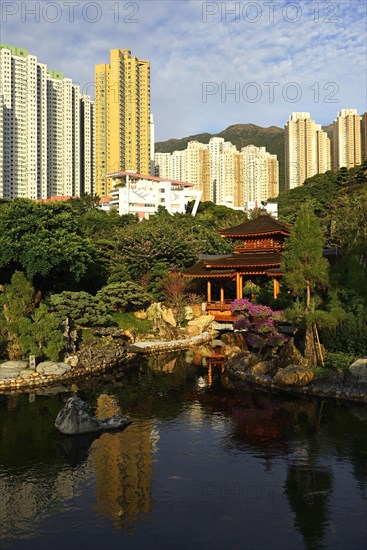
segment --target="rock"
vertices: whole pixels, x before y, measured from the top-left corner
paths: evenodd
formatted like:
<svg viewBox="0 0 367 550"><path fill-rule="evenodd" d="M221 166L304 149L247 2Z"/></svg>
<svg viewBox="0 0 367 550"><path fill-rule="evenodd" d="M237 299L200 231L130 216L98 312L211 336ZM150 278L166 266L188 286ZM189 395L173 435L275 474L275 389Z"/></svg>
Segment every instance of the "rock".
<svg viewBox="0 0 367 550"><path fill-rule="evenodd" d="M185 315L184 319L190 321L188 320L192 320L194 316L193 308L190 306L185 306Z"/></svg>
<svg viewBox="0 0 367 550"><path fill-rule="evenodd" d="M193 353L202 356L200 357L205 357L213 355L214 351L213 347L209 344L201 344L203 345L196 346L191 348L191 351L193 351Z"/></svg>
<svg viewBox="0 0 367 550"><path fill-rule="evenodd" d="M273 378L273 382L280 385L286 386L291 385L304 386L311 382L313 378L313 372L305 366L299 365L291 365L279 370Z"/></svg>
<svg viewBox="0 0 367 550"><path fill-rule="evenodd" d="M136 318L144 320L147 319L148 315L146 311L140 310L134 312L134 315Z"/></svg>
<svg viewBox="0 0 367 550"><path fill-rule="evenodd" d="M119 414L116 414L109 418L103 419L98 419L89 415L87 404L77 397L75 396L69 398L64 408L59 412L55 421L55 427L62 433L68 435L74 435L86 433L122 429L131 424L131 420Z"/></svg>
<svg viewBox="0 0 367 550"><path fill-rule="evenodd" d="M276 359L275 364L277 368L284 368L290 365L300 365L307 366L307 361L296 347L292 337L289 341L284 344L280 350Z"/></svg>
<svg viewBox="0 0 367 550"><path fill-rule="evenodd" d="M22 369L20 368L8 367L10 368L3 367L1 368L0 369L0 379L6 380L7 379L14 379L18 378Z"/></svg>
<svg viewBox="0 0 367 550"><path fill-rule="evenodd" d="M194 325L194 326L189 325L185 327L185 331L188 336L197 336L201 334L201 330L199 326Z"/></svg>
<svg viewBox="0 0 367 550"><path fill-rule="evenodd" d="M177 325L177 322L174 316L172 308L167 308L163 307L162 310L162 318L165 322L174 327L178 326Z"/></svg>
<svg viewBox="0 0 367 550"><path fill-rule="evenodd" d="M69 364L61 362L46 361L41 363L36 367L36 371L41 375L48 376L52 375L57 376L61 376L67 372L71 371L71 366Z"/></svg>
<svg viewBox="0 0 367 550"><path fill-rule="evenodd" d="M21 370L19 374L20 378L25 379L32 378L34 371L29 369Z"/></svg>
<svg viewBox="0 0 367 550"><path fill-rule="evenodd" d="M5 368L10 369L14 368L15 369L26 369L28 365L28 361L14 360L10 360L12 361L6 361L0 364L0 369Z"/></svg>
<svg viewBox="0 0 367 550"><path fill-rule="evenodd" d="M247 351L248 349L246 341L243 333L241 332L232 332L230 333L224 333L221 337L222 342L227 345L230 346L237 346L242 351Z"/></svg>
<svg viewBox="0 0 367 550"><path fill-rule="evenodd" d="M331 372L327 379L328 384L333 384L342 385L344 384L345 372L343 369L339 368L334 368L336 369L331 370Z"/></svg>
<svg viewBox="0 0 367 550"><path fill-rule="evenodd" d="M79 361L79 360L78 356L74 355L71 355L64 359L64 363L68 364L69 365L73 368L75 368L77 365Z"/></svg>
<svg viewBox="0 0 367 550"><path fill-rule="evenodd" d="M200 328L200 334L208 330L215 318L213 315L202 315L188 322L188 326L196 326Z"/></svg>
<svg viewBox="0 0 367 550"><path fill-rule="evenodd" d="M236 356L242 352L242 350L237 346L233 346L225 345L221 347L221 352L225 357L230 358Z"/></svg>
<svg viewBox="0 0 367 550"><path fill-rule="evenodd" d="M350 366L346 372L345 377L345 381L347 385L354 385L359 386L357 385L367 386L367 357L362 357L353 362Z"/></svg>
<svg viewBox="0 0 367 550"><path fill-rule="evenodd" d="M200 302L200 304L193 304L190 306L192 309L194 318L201 317L199 316L203 315L203 306Z"/></svg>
<svg viewBox="0 0 367 550"><path fill-rule="evenodd" d="M249 367L249 371L257 375L263 375L268 374L273 370L273 366L271 362L267 361L260 361L255 364Z"/></svg>

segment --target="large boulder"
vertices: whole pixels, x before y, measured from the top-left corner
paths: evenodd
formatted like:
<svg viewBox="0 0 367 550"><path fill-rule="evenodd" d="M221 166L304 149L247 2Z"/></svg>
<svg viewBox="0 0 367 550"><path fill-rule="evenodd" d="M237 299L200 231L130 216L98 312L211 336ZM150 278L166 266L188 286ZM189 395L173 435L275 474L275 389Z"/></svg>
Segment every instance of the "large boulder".
<svg viewBox="0 0 367 550"><path fill-rule="evenodd" d="M199 327L200 331L200 334L207 331L214 320L216 318L212 315L201 315L201 316L194 319L188 322L188 326L195 326Z"/></svg>
<svg viewBox="0 0 367 550"><path fill-rule="evenodd" d="M172 308L166 308L163 306L161 315L164 322L172 326L172 327L176 327L177 326L177 322L174 315Z"/></svg>
<svg viewBox="0 0 367 550"><path fill-rule="evenodd" d="M192 326L189 325L185 327L185 330L186 334L190 337L197 336L201 334L201 329L200 327L196 325Z"/></svg>
<svg viewBox="0 0 367 550"><path fill-rule="evenodd" d="M296 347L292 338L283 345L278 354L277 358L275 362L276 367L280 368L284 368L290 365L298 365L307 366L307 361Z"/></svg>
<svg viewBox="0 0 367 550"><path fill-rule="evenodd" d="M103 419L98 419L89 415L87 404L77 397L75 396L68 399L64 408L59 412L55 421L55 427L62 433L68 435L74 435L95 432L115 430L119 429L120 430L125 428L131 424L131 420L119 414L116 414L109 418Z"/></svg>
<svg viewBox="0 0 367 550"><path fill-rule="evenodd" d="M260 361L249 367L249 371L256 375L263 375L270 374L273 370L273 366L271 362L269 361Z"/></svg>
<svg viewBox="0 0 367 550"><path fill-rule="evenodd" d="M247 351L248 347L243 333L241 332L227 332L229 333L224 333L221 337L222 342L226 345L229 346L235 346L241 349L241 351Z"/></svg>
<svg viewBox="0 0 367 550"><path fill-rule="evenodd" d="M28 361L14 360L8 360L10 361L6 361L0 364L0 368L17 369L23 369L27 368L28 364Z"/></svg>
<svg viewBox="0 0 367 550"><path fill-rule="evenodd" d="M0 380L9 380L18 378L20 374L27 367L28 361L20 361L10 360L12 361L7 361L1 364L0 365Z"/></svg>
<svg viewBox="0 0 367 550"><path fill-rule="evenodd" d="M313 378L313 372L305 366L299 365L290 365L278 371L273 378L273 382L280 385L285 386L293 385L300 386L304 386L311 382Z"/></svg>
<svg viewBox="0 0 367 550"><path fill-rule="evenodd" d="M71 366L69 364L61 362L46 361L41 363L36 367L36 371L41 375L48 376L61 376L67 372L71 371Z"/></svg>
<svg viewBox="0 0 367 550"><path fill-rule="evenodd" d="M347 385L358 386L367 386L367 357L362 357L353 362L348 369L345 375L345 381Z"/></svg>

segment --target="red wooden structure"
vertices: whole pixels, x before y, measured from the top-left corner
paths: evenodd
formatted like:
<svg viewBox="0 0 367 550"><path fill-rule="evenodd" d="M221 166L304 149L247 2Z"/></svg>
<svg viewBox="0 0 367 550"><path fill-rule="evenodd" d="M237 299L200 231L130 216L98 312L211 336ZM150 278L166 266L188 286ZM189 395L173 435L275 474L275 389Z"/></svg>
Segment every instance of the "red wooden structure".
<svg viewBox="0 0 367 550"><path fill-rule="evenodd" d="M231 300L225 298L224 282L229 281L235 285L235 298L242 298L244 282L253 281L257 275L265 275L273 280L273 297L277 298L279 291L279 280L283 274L280 269L281 255L285 240L290 235L290 225L281 223L266 213L257 218L236 226L220 231L221 237L231 239L235 241L234 253L226 256L210 256L199 261L183 273L186 278L199 278L207 280L207 312L214 315L217 321L231 321L231 313L229 309ZM212 291L212 284L216 281L220 281L219 296L214 297Z"/></svg>

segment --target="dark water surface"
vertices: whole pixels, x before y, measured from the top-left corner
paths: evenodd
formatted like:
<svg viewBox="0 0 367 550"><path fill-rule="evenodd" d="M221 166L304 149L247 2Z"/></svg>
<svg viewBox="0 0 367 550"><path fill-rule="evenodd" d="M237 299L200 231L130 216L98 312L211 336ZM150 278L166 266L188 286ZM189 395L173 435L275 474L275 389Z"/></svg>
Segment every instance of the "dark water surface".
<svg viewBox="0 0 367 550"><path fill-rule="evenodd" d="M69 394L0 396L0 548L36 550L113 549L185 550L214 549L360 549L367 549L367 408L277 397L252 392L239 393L222 385L219 373L214 373L212 381L205 369L187 364L182 354L147 365L142 361L117 376L105 375L104 379L81 384L78 393L101 418L119 412L132 416L133 422L124 432L92 436L62 437L54 429L54 420Z"/></svg>

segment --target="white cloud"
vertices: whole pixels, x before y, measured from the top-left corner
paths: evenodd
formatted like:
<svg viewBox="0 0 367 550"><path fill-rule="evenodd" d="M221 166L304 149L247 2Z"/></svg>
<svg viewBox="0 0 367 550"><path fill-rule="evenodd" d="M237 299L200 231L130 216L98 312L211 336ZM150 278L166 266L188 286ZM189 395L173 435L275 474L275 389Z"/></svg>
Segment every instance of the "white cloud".
<svg viewBox="0 0 367 550"><path fill-rule="evenodd" d="M152 108L156 122L156 138L160 140L208 131L220 131L232 123L249 122L266 126L274 125L283 126L292 110L310 111L313 118L322 124L331 122L341 108L353 107L365 111L366 69L366 48L364 40L366 17L366 4L357 0L320 3L291 2L293 8L287 8L287 0L275 2L273 21L267 3L257 1L259 21L251 23L243 17L253 18L256 11L244 11L248 2L155 1L135 2L106 0L97 2L59 0L42 4L39 22L23 8L34 9L37 2L3 2L1 41L25 47L41 61L83 85L93 82L95 64L108 62L110 48L128 48L138 57L151 60L152 94ZM204 82L215 82L220 90L203 104L202 91ZM245 93L256 90L245 87L250 82L256 82L262 93L258 102L249 102ZM294 81L302 92L298 102L292 103L284 95L298 90L288 85ZM220 89L234 89L237 82L240 87L240 98L231 95L221 96ZM225 10L240 8L238 21L228 18L224 20ZM271 102L267 82L280 82L274 89L274 102ZM218 11L203 21L204 10ZM9 6L18 7L17 13L11 14ZM74 3L74 21L69 15ZM50 4L55 4L60 8L46 8ZM59 21L50 22L61 14ZM298 22L289 21L299 16Z"/></svg>

